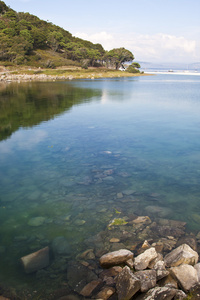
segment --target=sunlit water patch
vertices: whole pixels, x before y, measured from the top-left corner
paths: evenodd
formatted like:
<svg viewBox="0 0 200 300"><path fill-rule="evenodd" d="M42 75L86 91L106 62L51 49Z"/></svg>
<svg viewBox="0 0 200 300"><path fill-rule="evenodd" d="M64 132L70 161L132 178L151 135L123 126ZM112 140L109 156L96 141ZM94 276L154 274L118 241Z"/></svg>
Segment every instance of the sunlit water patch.
<svg viewBox="0 0 200 300"><path fill-rule="evenodd" d="M147 215L154 219L160 218L185 221L188 229L198 233L200 222L200 206L199 202L200 192L199 182L200 176L200 112L199 77L171 75L160 75L156 76L117 79L86 80L67 82L41 83L11 84L1 89L0 112L0 192L0 229L1 245L0 278L1 282L18 290L40 289L44 286L55 289L64 281L65 275L62 259L52 255L50 269L41 277L41 273L25 275L19 261L20 257L52 244L57 237L64 237L68 246L66 256L68 261L74 259L89 246L89 240L99 232L105 230L113 218L134 215Z"/></svg>

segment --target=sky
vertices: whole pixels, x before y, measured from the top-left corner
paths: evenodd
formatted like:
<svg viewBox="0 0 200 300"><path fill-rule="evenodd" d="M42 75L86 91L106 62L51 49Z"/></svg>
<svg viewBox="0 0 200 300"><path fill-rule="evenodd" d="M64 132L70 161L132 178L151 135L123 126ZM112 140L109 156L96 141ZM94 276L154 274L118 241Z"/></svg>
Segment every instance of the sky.
<svg viewBox="0 0 200 300"><path fill-rule="evenodd" d="M135 61L146 62L152 62L156 63L167 62L185 63L200 62L200 19L199 15L200 9L200 0L100 0L3 0L6 4L18 12L28 12L46 21L52 22L70 32L74 36L88 40L94 43L100 43L106 51L115 48L124 47L134 53Z"/></svg>

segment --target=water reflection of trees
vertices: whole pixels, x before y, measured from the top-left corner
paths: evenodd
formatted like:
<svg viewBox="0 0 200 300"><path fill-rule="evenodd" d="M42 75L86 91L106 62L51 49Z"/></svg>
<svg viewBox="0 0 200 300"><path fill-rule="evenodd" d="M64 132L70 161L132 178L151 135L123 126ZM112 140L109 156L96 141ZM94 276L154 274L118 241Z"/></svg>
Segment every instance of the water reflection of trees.
<svg viewBox="0 0 200 300"><path fill-rule="evenodd" d="M33 83L19 83L21 84L14 83L7 85L0 85L0 140L6 139L21 127L32 127L44 121L47 121L64 112L72 108L72 106L80 104L87 101L91 101L92 97L99 96L101 91L74 87L68 83L60 82L41 82L37 83Z"/></svg>

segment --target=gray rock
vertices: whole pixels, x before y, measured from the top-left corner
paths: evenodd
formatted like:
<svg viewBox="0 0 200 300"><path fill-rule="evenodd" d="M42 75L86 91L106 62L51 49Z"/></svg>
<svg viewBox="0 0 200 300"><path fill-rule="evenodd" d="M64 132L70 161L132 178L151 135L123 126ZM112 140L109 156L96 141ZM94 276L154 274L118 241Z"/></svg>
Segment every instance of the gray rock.
<svg viewBox="0 0 200 300"><path fill-rule="evenodd" d="M61 236L57 237L53 240L52 245L52 249L54 254L57 255L66 255L70 253L70 246L65 237L64 236Z"/></svg>
<svg viewBox="0 0 200 300"><path fill-rule="evenodd" d="M177 290L176 294L174 298L174 300L182 300L187 298L187 295L181 290Z"/></svg>
<svg viewBox="0 0 200 300"><path fill-rule="evenodd" d="M191 247L186 244L184 244L180 246L172 251L164 257L164 261L165 261L167 267L174 267L178 266L182 264L186 264L195 265L198 261L198 253L191 248Z"/></svg>
<svg viewBox="0 0 200 300"><path fill-rule="evenodd" d="M129 196L135 193L135 191L130 189L131 190L126 190L122 191L123 194L127 196Z"/></svg>
<svg viewBox="0 0 200 300"><path fill-rule="evenodd" d="M177 267L172 267L170 270L171 273L173 277L175 277L179 284L185 292L189 291L190 289L198 283L198 278L197 271L193 266L185 264L184 264Z"/></svg>
<svg viewBox="0 0 200 300"><path fill-rule="evenodd" d="M151 261L156 258L158 254L157 253L155 249L155 248L151 247L153 248L148 249L141 254L136 257L134 261L134 266L136 270L142 270L146 269Z"/></svg>
<svg viewBox="0 0 200 300"><path fill-rule="evenodd" d="M46 248L41 249L38 251L30 254L21 258L21 261L23 265L24 269L26 273L32 273L44 268L48 266L49 264L49 247L44 247Z"/></svg>
<svg viewBox="0 0 200 300"><path fill-rule="evenodd" d="M165 266L165 262L163 261L158 261L154 266L154 270L156 271L157 279L158 280L159 280L169 275L169 271L167 270L166 270Z"/></svg>
<svg viewBox="0 0 200 300"><path fill-rule="evenodd" d="M109 266L121 264L126 262L127 260L132 259L133 259L133 253L130 251L125 249L121 249L117 251L110 252L104 255L100 258L100 265L103 267L107 267Z"/></svg>
<svg viewBox="0 0 200 300"><path fill-rule="evenodd" d="M156 286L157 276L156 271L154 270L146 270L142 271L139 271L133 274L140 280L141 288L141 292L146 292L150 289Z"/></svg>
<svg viewBox="0 0 200 300"><path fill-rule="evenodd" d="M140 281L137 276L136 276L131 272L129 267L127 266L123 268L123 269L119 274L117 277L116 285L118 297L119 300L128 300L132 298L140 289L141 286Z"/></svg>
<svg viewBox="0 0 200 300"><path fill-rule="evenodd" d="M173 299L176 294L177 290L176 289L171 287L166 286L164 287L156 287L152 289L151 289L146 293L139 296L134 299L136 300L169 300Z"/></svg>

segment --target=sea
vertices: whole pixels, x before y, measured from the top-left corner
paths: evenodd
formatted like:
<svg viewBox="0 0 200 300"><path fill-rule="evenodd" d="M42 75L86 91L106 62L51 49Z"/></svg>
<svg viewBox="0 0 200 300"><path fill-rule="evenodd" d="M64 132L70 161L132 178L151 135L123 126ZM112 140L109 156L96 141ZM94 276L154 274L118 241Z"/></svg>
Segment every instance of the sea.
<svg viewBox="0 0 200 300"><path fill-rule="evenodd" d="M130 215L139 216L147 216L155 223L158 218L186 222L186 231L198 234L200 227L200 74L196 72L158 71L146 70L147 76L74 80L49 82L20 82L0 83L0 284L1 290L15 292L22 299L43 299L50 299L51 292L63 288L67 285L67 276L68 262L72 263L85 251L89 248L89 241L100 232L105 232L112 220L118 218L128 221ZM48 267L29 274L24 271L21 258L45 247L50 247L50 261ZM63 244L55 244L60 240Z"/></svg>

